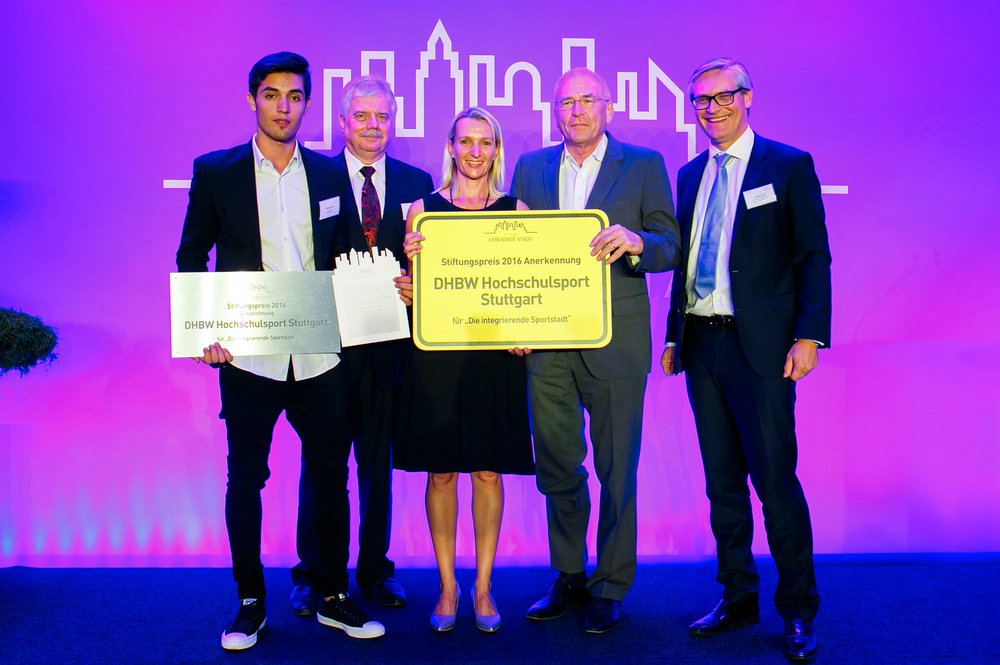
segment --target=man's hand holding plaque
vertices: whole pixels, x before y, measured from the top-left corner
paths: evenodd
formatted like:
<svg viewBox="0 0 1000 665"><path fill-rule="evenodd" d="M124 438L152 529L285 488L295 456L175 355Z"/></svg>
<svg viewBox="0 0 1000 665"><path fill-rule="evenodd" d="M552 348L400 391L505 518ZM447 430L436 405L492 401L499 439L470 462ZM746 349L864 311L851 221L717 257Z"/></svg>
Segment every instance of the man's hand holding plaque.
<svg viewBox="0 0 1000 665"><path fill-rule="evenodd" d="M191 358L197 363L203 363L213 367L217 367L232 361L234 356L217 342L207 347L203 348L203 356Z"/></svg>

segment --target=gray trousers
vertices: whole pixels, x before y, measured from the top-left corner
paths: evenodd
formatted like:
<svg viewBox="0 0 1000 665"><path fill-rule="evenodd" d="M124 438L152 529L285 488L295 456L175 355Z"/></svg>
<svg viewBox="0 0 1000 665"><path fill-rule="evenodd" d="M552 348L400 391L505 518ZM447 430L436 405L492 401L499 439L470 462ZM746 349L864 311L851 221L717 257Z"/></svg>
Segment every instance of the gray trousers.
<svg viewBox="0 0 1000 665"><path fill-rule="evenodd" d="M529 388L538 488L546 498L549 547L552 567L566 574L585 572L587 561L586 535L590 514L590 499L584 460L588 451L584 433L584 409L590 416L590 436L594 451L594 468L601 485L597 539L597 567L589 577L588 586L593 596L622 600L633 583L636 566L637 519L636 514L636 477L640 448L646 375L600 380L591 374L577 351L555 352L539 373L529 373Z"/></svg>

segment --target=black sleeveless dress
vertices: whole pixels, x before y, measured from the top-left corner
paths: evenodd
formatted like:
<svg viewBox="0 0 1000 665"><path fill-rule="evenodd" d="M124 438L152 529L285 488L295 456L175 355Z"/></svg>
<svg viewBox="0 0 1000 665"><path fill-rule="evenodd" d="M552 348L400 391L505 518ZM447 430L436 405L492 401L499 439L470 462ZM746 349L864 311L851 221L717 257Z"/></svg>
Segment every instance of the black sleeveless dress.
<svg viewBox="0 0 1000 665"><path fill-rule="evenodd" d="M438 473L488 471L504 474L534 475L534 466L529 424L526 369L524 360L505 351L424 351L414 348L409 356L405 373L402 404L393 454L395 468L408 471L426 471ZM425 212L462 211L435 192L423 199ZM517 199L505 195L486 209L492 211L516 210Z"/></svg>

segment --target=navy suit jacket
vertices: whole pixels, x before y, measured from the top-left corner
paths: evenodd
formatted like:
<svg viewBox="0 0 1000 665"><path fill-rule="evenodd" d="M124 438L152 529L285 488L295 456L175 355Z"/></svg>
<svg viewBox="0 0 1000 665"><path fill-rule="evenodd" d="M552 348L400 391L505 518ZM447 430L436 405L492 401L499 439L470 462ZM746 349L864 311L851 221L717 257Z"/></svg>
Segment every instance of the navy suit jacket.
<svg viewBox="0 0 1000 665"><path fill-rule="evenodd" d="M379 249L389 250L405 269L407 262L403 249L405 222L401 204L415 202L433 191L433 182L429 173L386 155L385 167L386 186L383 217L380 222L376 243ZM409 338L344 348L342 355L352 383L358 378L366 358L370 358L377 378L383 385L401 385L406 356L412 344ZM340 209L338 217L338 246L346 246L359 252L367 252L368 248L361 225L360 216L351 184L345 155L343 151L334 158L334 186L341 192Z"/></svg>
<svg viewBox="0 0 1000 665"><path fill-rule="evenodd" d="M729 270L738 335L750 366L760 375L781 375L787 353L795 339L811 339L829 347L831 323L831 259L820 186L811 156L800 150L765 138L757 134L755 138L738 201L732 234ZM707 150L680 169L678 177L678 214L683 240L683 256L674 274L666 341L682 347L685 315L687 269L695 202L708 155ZM778 201L748 209L742 192L772 184ZM679 372L681 355L679 347L674 359Z"/></svg>
<svg viewBox="0 0 1000 665"><path fill-rule="evenodd" d="M648 374L651 363L651 347L649 317L650 308L645 273L667 271L675 266L680 252L678 224L674 216L671 189L662 156L656 151L621 143L608 134L608 147L586 207L605 211L612 225L618 224L641 236L645 245L637 266L631 267L625 256L611 265L612 341L604 348L583 350L581 355L589 370L599 380ZM510 193L534 210L559 210L559 170L564 148L562 144L523 155L516 163ZM529 370L538 373L551 358L550 352L538 351L527 356Z"/></svg>
<svg viewBox="0 0 1000 665"><path fill-rule="evenodd" d="M180 245L175 258L180 272L207 271L210 250L216 246L216 271L263 271L253 149L249 142L239 146L206 154L194 160L194 171ZM299 146L309 191L315 266L315 270L333 270L333 256L347 248L336 247L336 217L320 218L319 202L341 194L334 180L334 164L330 158Z"/></svg>
<svg viewBox="0 0 1000 665"><path fill-rule="evenodd" d="M405 267L406 259L403 249L403 238L405 234L405 217L402 212L401 204L409 204L422 198L433 190L433 180L427 172L386 155L385 169L386 187L383 216L380 222L377 238L377 247L391 251L398 261ZM341 230L347 234L347 245L360 252L368 250L351 184L345 155L343 151L334 158L335 184L343 193L341 197L339 219L342 223Z"/></svg>

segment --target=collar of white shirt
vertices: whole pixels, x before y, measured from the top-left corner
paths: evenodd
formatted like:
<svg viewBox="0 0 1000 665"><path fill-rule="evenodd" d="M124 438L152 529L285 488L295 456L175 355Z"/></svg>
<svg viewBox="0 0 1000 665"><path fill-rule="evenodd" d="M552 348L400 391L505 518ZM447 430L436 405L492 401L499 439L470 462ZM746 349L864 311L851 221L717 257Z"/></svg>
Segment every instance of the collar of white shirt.
<svg viewBox="0 0 1000 665"><path fill-rule="evenodd" d="M366 165L354 155L349 149L345 148L344 152L349 175L352 179L359 174L360 169ZM384 181L385 177L385 172L386 156L383 152L382 156L371 165L375 170L375 175L381 176Z"/></svg>
<svg viewBox="0 0 1000 665"><path fill-rule="evenodd" d="M255 133L252 138L251 142L254 155L255 172L261 172L265 164L274 169L274 167L270 160L266 158L260 150L257 144L257 134ZM299 145L296 140L293 156L286 167L285 172L290 173L301 167L301 154L299 149Z"/></svg>
<svg viewBox="0 0 1000 665"><path fill-rule="evenodd" d="M713 159L722 152L724 152L745 163L747 162L751 154L754 142L755 135L751 128L748 126L742 135L727 149L723 151L710 144L709 149L709 160Z"/></svg>
<svg viewBox="0 0 1000 665"><path fill-rule="evenodd" d="M587 161L592 159L598 163L602 162L606 153L608 145L608 136L606 132L602 137L597 147L592 154L583 160L585 165ZM576 161L569 153L566 149L564 143L564 148L562 160L565 164L570 165L576 169L582 168L582 165L577 165Z"/></svg>

